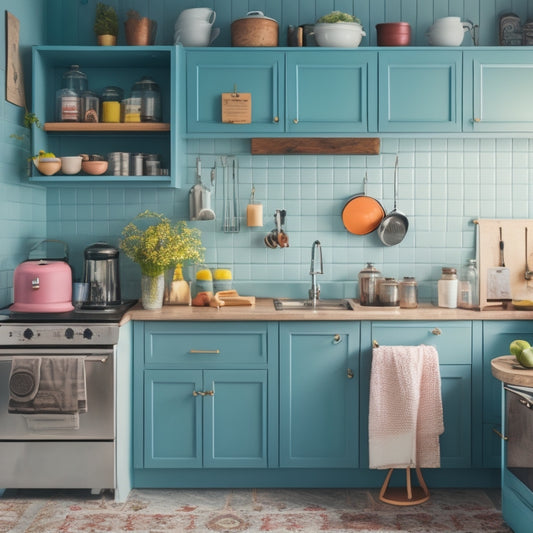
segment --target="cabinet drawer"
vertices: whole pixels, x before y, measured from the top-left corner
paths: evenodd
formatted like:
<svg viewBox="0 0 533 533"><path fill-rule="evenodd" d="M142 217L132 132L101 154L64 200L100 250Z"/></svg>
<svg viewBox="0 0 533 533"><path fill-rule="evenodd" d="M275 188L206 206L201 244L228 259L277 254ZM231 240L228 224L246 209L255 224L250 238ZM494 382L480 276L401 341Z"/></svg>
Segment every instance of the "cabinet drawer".
<svg viewBox="0 0 533 533"><path fill-rule="evenodd" d="M467 321L451 322L406 322L373 322L372 327L372 339L377 341L381 345L416 345L423 344L435 346L439 355L440 364L470 364L472 359L472 331L471 322Z"/></svg>
<svg viewBox="0 0 533 533"><path fill-rule="evenodd" d="M233 363L249 365L263 365L267 363L267 324L255 322L247 323L226 323L208 324L192 322L159 322L157 323L147 323L145 327L145 365L165 363L163 364L184 365L188 367L197 365L201 367L207 364L211 367L218 364L229 364Z"/></svg>

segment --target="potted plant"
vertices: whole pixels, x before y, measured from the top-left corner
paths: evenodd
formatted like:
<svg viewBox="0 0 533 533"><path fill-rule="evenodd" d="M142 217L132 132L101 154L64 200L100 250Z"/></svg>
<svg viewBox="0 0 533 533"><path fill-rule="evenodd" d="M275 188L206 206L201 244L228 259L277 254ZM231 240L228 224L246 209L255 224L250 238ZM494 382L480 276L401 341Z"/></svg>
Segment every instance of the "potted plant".
<svg viewBox="0 0 533 533"><path fill-rule="evenodd" d="M96 8L96 14L93 28L98 40L98 44L103 46L116 45L116 42L118 34L118 16L114 7L105 4L101 2L98 2Z"/></svg>
<svg viewBox="0 0 533 533"><path fill-rule="evenodd" d="M125 29L126 41L128 45L144 46L153 44L157 27L157 22L146 17L142 17L136 10L130 9L127 14L128 18L124 23Z"/></svg>
<svg viewBox="0 0 533 533"><path fill-rule="evenodd" d="M199 263L203 261L205 250L202 245L200 238L201 233L199 229L188 227L186 221L171 222L166 216L147 210L138 215L135 219L124 227L119 247L126 255L140 266L142 275L141 282L142 304L145 309L158 309L162 307L164 292L164 274L168 270L186 262Z"/></svg>
<svg viewBox="0 0 533 533"><path fill-rule="evenodd" d="M313 32L318 46L355 48L360 44L362 37L366 35L359 19L353 15L339 11L333 11L317 19Z"/></svg>

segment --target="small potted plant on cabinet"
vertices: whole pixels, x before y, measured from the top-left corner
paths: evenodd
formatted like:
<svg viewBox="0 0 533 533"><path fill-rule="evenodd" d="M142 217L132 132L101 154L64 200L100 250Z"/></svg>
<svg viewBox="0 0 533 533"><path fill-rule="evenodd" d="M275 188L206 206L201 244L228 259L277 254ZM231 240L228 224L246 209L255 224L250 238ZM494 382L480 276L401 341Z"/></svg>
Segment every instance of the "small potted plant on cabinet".
<svg viewBox="0 0 533 533"><path fill-rule="evenodd" d="M98 44L104 46L116 45L116 42L118 34L118 16L114 7L105 4L99 1L96 8L96 14L93 28L98 40Z"/></svg>

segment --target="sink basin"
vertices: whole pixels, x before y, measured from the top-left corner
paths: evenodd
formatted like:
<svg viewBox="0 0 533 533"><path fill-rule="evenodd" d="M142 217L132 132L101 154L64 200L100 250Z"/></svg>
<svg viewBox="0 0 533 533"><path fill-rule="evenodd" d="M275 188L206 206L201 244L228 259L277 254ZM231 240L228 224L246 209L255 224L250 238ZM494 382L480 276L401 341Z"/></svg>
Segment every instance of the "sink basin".
<svg viewBox="0 0 533 533"><path fill-rule="evenodd" d="M278 299L274 299L274 305L276 310L307 310L311 311L316 310L354 310L352 305L347 299L322 299L317 301L315 306L313 306L313 302L308 299L288 299L280 298Z"/></svg>

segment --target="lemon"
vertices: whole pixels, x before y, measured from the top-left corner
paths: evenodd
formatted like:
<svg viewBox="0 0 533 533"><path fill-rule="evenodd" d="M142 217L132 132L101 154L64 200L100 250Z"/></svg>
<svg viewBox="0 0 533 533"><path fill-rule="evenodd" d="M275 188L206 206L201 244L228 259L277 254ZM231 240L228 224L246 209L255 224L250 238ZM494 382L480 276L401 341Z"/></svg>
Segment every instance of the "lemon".
<svg viewBox="0 0 533 533"><path fill-rule="evenodd" d="M232 275L231 270L227 269L216 269L214 272L214 279L217 280L230 280L232 279Z"/></svg>
<svg viewBox="0 0 533 533"><path fill-rule="evenodd" d="M210 270L208 269L202 269L197 272L196 277L197 280L212 280L212 275Z"/></svg>

